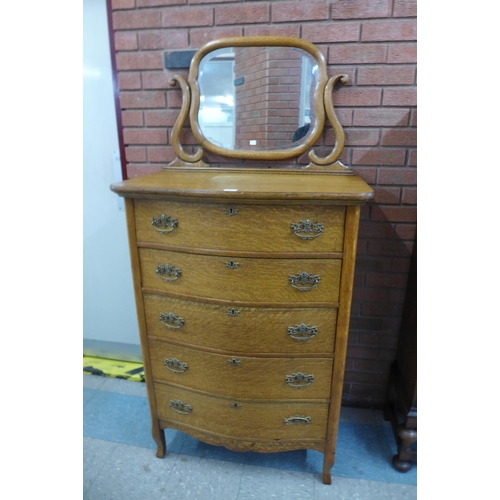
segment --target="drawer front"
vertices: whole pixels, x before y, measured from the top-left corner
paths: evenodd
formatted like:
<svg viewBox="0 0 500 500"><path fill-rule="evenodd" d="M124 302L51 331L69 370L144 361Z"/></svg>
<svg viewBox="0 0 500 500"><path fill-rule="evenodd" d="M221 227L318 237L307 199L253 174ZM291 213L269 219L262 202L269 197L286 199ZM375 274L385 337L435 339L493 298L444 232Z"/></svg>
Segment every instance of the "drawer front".
<svg viewBox="0 0 500 500"><path fill-rule="evenodd" d="M312 403L282 403L250 402L226 399L205 395L162 384L155 384L155 389L158 417L163 420L178 422L203 430L223 436L247 439L267 439L275 441L300 440L322 440L326 439L328 404Z"/></svg>
<svg viewBox="0 0 500 500"><path fill-rule="evenodd" d="M332 359L322 358L263 358L215 354L156 341L149 341L153 381L171 383L221 396L261 399L329 399L332 373Z"/></svg>
<svg viewBox="0 0 500 500"><path fill-rule="evenodd" d="M278 303L285 302L338 302L341 264L341 260L331 259L262 259L221 257L173 252L140 248L139 253L143 287L192 296L200 296L223 300Z"/></svg>
<svg viewBox="0 0 500 500"><path fill-rule="evenodd" d="M294 206L207 204L139 200L135 202L137 241L205 249L241 251L290 252L342 252L345 211L345 206Z"/></svg>
<svg viewBox="0 0 500 500"><path fill-rule="evenodd" d="M144 294L145 313L148 335L166 340L172 340L192 345L235 352L258 353L318 354L333 355L337 310L333 308L259 308L226 306L187 301L154 294Z"/></svg>

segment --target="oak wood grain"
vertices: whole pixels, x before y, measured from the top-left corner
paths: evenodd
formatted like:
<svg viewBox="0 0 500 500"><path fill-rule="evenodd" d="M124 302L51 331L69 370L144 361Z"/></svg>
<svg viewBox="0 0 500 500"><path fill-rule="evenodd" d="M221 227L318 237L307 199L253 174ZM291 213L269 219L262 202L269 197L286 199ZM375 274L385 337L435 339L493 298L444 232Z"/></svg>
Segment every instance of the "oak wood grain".
<svg viewBox="0 0 500 500"><path fill-rule="evenodd" d="M158 417L162 420L168 420L180 422L218 435L250 440L265 439L271 441L302 440L321 440L325 439L328 405L324 403L248 402L243 399L230 399L211 396L168 385L155 383L155 392L158 403ZM177 413L169 405L170 400L179 400L191 406L191 412L186 415ZM311 417L311 422L307 424L286 425L284 419L296 415ZM231 408L231 403L241 404L240 408Z"/></svg>
<svg viewBox="0 0 500 500"><path fill-rule="evenodd" d="M234 307L230 305L218 305L175 299L171 297L152 294L144 294L145 317L149 336L168 341L171 340L193 346L200 346L237 353L272 354L306 355L316 354L331 357L333 353L336 323L337 310L333 308L306 308ZM289 335L288 328L303 324L316 328L316 334L294 336L303 340L296 340ZM171 313L182 319L182 325L166 322L167 327L159 318L161 314Z"/></svg>
<svg viewBox="0 0 500 500"><path fill-rule="evenodd" d="M345 212L345 207L317 206L298 205L284 208L276 206L229 204L190 203L138 200L135 209L136 213L137 241L150 242L170 246L184 246L192 248L254 252L341 252L343 247L343 235ZM169 232L159 232L152 224L153 219L163 214L176 220L176 228L168 228ZM298 224L307 220L323 225L322 231L306 233L298 231L295 235L291 227L292 223ZM308 240L301 237L314 237Z"/></svg>
<svg viewBox="0 0 500 500"><path fill-rule="evenodd" d="M330 259L261 259L221 257L179 253L141 248L139 252L142 274L142 286L167 291L172 290L182 294L195 296L201 293L208 297L243 301L276 302L297 302L326 301L337 302L339 295L340 273L341 261ZM320 277L319 285L307 291L296 290L289 282L289 277L304 272ZM181 270L181 274L176 281L169 282L159 277L156 271L158 267L167 264ZM233 269L227 266L231 262L239 267Z"/></svg>

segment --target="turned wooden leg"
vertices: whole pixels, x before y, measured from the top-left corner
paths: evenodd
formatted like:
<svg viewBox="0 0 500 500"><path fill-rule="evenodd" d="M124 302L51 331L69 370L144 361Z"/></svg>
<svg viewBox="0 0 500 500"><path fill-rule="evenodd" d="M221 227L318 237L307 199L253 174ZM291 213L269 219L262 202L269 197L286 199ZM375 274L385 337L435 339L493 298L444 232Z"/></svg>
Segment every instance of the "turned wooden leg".
<svg viewBox="0 0 500 500"><path fill-rule="evenodd" d="M165 434L163 429L160 428L157 422L152 424L152 434L153 438L157 445L157 449L156 458L163 458L165 454L166 450Z"/></svg>
<svg viewBox="0 0 500 500"><path fill-rule="evenodd" d="M396 470L403 472L408 472L412 467L412 457L414 456L414 452L410 448L412 443L417 442L417 431L414 429L409 429L402 425L398 427L398 436L400 439L400 443L398 453L392 459L392 463Z"/></svg>

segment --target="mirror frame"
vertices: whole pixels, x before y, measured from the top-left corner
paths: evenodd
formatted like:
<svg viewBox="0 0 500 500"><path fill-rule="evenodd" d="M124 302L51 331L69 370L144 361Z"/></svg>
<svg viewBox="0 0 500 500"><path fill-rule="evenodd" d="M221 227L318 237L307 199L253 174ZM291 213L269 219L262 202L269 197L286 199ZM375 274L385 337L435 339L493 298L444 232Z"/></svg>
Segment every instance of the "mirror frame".
<svg viewBox="0 0 500 500"><path fill-rule="evenodd" d="M180 74L173 75L169 80L169 84L173 86L178 83L182 91L182 103L179 115L172 130L171 145L178 158L168 166L194 166L205 167L210 166L202 160L203 149L221 156L238 159L272 161L289 159L300 155L313 146L322 134L326 114L334 129L336 141L332 152L325 157L318 157L312 149L308 153L311 163L306 167L329 167L335 170L349 170L337 160L343 149L345 141L344 131L334 112L332 97L333 86L339 81L345 84L348 80L348 74L340 73L328 79L325 59L321 51L312 43L299 38L275 36L249 36L247 37L229 37L208 42L195 53L191 62L187 81ZM318 66L317 83L314 94L315 121L312 130L303 143L286 149L266 150L249 150L227 149L213 144L204 136L198 121L200 102L200 91L198 82L199 64L203 57L211 52L221 48L236 47L267 47L278 46L302 49L314 58ZM200 144L196 151L191 154L184 150L180 142L181 131L189 115L192 133Z"/></svg>

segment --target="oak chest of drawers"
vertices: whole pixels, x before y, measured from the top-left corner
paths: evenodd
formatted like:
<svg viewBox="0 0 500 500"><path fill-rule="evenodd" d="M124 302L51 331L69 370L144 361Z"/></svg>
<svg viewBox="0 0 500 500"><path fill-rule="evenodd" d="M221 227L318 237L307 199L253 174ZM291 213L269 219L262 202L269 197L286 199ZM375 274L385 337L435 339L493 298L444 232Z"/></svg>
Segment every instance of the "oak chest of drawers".
<svg viewBox="0 0 500 500"><path fill-rule="evenodd" d="M338 176L322 173L255 170L173 169L113 184L112 190L125 197L131 257L144 367L152 420L152 433L158 447L157 457L165 455L164 428L175 428L205 442L239 451L277 452L305 448L324 452L323 482L330 483L330 470L334 461L344 372L360 206L372 197L372 191L357 175Z"/></svg>

